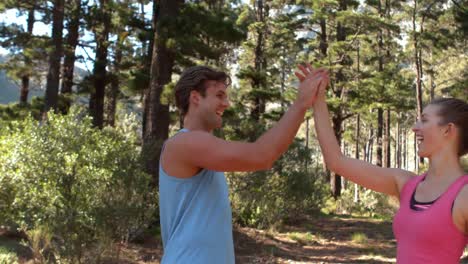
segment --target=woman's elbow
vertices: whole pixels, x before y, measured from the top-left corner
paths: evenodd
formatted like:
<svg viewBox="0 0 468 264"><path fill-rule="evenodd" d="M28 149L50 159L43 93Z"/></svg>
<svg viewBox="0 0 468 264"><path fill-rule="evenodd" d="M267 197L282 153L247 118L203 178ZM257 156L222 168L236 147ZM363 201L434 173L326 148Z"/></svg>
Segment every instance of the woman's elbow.
<svg viewBox="0 0 468 264"><path fill-rule="evenodd" d="M339 173L341 169L342 159L342 155L338 155L340 156L330 157L326 157L325 159L325 163L328 169L334 172Z"/></svg>

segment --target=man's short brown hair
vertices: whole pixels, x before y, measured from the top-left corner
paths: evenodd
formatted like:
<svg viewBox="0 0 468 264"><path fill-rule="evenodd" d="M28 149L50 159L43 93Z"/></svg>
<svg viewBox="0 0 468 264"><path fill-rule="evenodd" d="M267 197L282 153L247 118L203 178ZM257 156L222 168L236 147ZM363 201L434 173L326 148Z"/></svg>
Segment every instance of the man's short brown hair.
<svg viewBox="0 0 468 264"><path fill-rule="evenodd" d="M197 91L203 96L205 96L206 87L205 86L205 81L212 80L222 82L229 86L231 80L229 76L224 72L215 70L209 67L205 66L194 66L186 69L182 74L180 78L175 87L175 94L176 104L180 111L182 116L186 115L188 111L190 94L193 90Z"/></svg>

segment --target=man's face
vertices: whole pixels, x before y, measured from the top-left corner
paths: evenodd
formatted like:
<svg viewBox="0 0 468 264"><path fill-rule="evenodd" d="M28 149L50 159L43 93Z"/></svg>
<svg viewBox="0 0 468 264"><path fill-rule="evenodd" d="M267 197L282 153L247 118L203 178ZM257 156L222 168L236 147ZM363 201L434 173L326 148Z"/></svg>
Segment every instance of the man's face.
<svg viewBox="0 0 468 264"><path fill-rule="evenodd" d="M203 126L210 131L214 129L222 127L222 117L224 110L228 108L230 105L227 92L227 87L225 83L218 81L209 80L205 82L206 89L205 93L205 97L200 94L199 103L199 110L200 118L203 122Z"/></svg>

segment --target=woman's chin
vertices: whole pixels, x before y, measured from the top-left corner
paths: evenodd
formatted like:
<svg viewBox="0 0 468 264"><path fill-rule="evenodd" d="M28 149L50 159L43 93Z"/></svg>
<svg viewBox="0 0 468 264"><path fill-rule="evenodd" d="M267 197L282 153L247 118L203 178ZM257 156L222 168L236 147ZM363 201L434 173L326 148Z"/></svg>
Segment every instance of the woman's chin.
<svg viewBox="0 0 468 264"><path fill-rule="evenodd" d="M418 157L423 158L428 158L429 156L429 154L419 150L418 151L417 153Z"/></svg>

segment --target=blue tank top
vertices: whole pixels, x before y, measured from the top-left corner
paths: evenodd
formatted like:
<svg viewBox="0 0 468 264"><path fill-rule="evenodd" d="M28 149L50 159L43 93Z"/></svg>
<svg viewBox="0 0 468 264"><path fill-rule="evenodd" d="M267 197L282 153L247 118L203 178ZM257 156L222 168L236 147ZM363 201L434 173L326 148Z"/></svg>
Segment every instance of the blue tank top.
<svg viewBox="0 0 468 264"><path fill-rule="evenodd" d="M160 264L183 264L187 263L196 264L228 264L235 263L232 229L232 216L227 183L224 173L204 169L193 177L181 179L168 175L159 163L159 200L161 229L164 253ZM184 128L181 132L187 132Z"/></svg>

